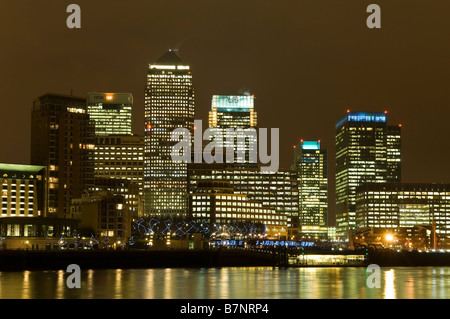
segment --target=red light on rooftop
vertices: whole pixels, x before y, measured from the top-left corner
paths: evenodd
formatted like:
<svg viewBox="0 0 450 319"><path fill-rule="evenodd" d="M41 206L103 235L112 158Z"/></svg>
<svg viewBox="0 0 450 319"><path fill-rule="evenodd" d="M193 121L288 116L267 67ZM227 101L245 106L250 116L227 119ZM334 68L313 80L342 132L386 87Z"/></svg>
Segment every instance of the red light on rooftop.
<svg viewBox="0 0 450 319"><path fill-rule="evenodd" d="M294 145L293 147L295 150L296 146L296 145Z"/></svg>
<svg viewBox="0 0 450 319"><path fill-rule="evenodd" d="M399 127L402 127L402 124L399 124Z"/></svg>
<svg viewBox="0 0 450 319"><path fill-rule="evenodd" d="M383 112L386 114L389 112L386 110Z"/></svg>
<svg viewBox="0 0 450 319"><path fill-rule="evenodd" d="M350 113L350 110L348 108L347 113Z"/></svg>

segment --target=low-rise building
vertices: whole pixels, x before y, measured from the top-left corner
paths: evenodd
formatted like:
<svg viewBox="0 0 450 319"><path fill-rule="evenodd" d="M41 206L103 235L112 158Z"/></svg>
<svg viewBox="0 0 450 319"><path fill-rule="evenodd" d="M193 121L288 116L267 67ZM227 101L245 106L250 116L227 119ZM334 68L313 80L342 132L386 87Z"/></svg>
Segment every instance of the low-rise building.
<svg viewBox="0 0 450 319"><path fill-rule="evenodd" d="M258 224L264 224L266 227L266 234L268 238L286 238L287 234L287 215L276 212L272 207L263 206L261 202L249 199L247 195L235 193L229 182L223 181L203 181L198 184L195 192L189 195L189 211L192 218L198 222L217 223L223 226L229 225L236 222L248 222Z"/></svg>

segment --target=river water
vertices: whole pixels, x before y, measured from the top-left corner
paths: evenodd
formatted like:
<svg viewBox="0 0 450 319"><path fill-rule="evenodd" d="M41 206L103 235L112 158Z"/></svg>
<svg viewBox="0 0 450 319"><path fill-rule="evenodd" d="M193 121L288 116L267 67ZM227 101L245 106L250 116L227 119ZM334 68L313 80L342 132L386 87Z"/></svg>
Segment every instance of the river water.
<svg viewBox="0 0 450 319"><path fill-rule="evenodd" d="M66 284L69 274L64 271L36 271L0 272L0 299L56 299L60 298L71 299L231 299L395 299L450 299L450 267L403 267L381 268L379 288L368 288L367 279L370 274L363 267L347 268L301 268L273 269L269 267L241 267L237 268L218 268L184 269L175 268L159 269L137 269L81 270L81 289L69 289Z"/></svg>

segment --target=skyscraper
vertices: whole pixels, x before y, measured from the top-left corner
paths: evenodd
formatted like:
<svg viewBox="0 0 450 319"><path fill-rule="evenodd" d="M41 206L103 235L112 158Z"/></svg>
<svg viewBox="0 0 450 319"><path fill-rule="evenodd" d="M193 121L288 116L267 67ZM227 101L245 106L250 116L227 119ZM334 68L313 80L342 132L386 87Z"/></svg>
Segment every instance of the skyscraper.
<svg viewBox="0 0 450 319"><path fill-rule="evenodd" d="M70 214L70 205L73 198L81 197L82 193L90 188L93 184L94 171L93 160L94 145L95 141L93 124L86 112L86 98L54 94L46 94L35 99L33 103L31 126L31 164L44 166L48 167L46 178L48 182L48 196L46 200L48 207L48 214L43 214L50 217L67 218Z"/></svg>
<svg viewBox="0 0 450 319"><path fill-rule="evenodd" d="M139 189L139 194L143 194L143 180L144 160L143 156L144 152L144 137L135 135L109 135L105 136L96 136L95 150L96 152L94 163L95 163L95 177L103 178L122 179L126 179L138 185Z"/></svg>
<svg viewBox="0 0 450 319"><path fill-rule="evenodd" d="M147 77L147 86L145 92L145 144L144 167L144 213L153 215L164 214L187 214L187 163L176 162L172 161L171 154L172 148L178 141L171 141L171 134L175 128L188 128L192 135L194 127L194 90L190 66L184 63L175 52L170 50L155 62L149 65Z"/></svg>
<svg viewBox="0 0 450 319"><path fill-rule="evenodd" d="M349 232L354 230L356 225L356 187L368 182L378 183L401 182L401 160L400 145L401 131L399 126L387 125L387 112L382 113L366 112L347 112L346 116L336 124L336 232L338 237L347 238Z"/></svg>
<svg viewBox="0 0 450 319"><path fill-rule="evenodd" d="M88 106L87 111L90 117L90 119L95 121L95 135L121 134L132 134L132 112L133 98L131 93L88 93Z"/></svg>
<svg viewBox="0 0 450 319"><path fill-rule="evenodd" d="M298 174L299 202L299 217L301 227L306 226L315 226L326 227L328 224L327 220L328 216L328 186L327 163L327 151L321 148L320 141L305 141L301 140L299 144L295 146L294 153L294 163L293 168L297 170ZM324 228L325 235L327 230Z"/></svg>
<svg viewBox="0 0 450 319"><path fill-rule="evenodd" d="M222 141L219 145L225 148L234 147L234 163L250 163L250 152L257 153L257 138L256 134L246 134L244 130L257 127L257 114L254 110L254 95L241 95L237 96L229 95L214 95L212 99L212 107L209 113L209 127L218 129L222 135ZM242 129L239 131L235 131L232 135L227 133L227 129ZM254 164L258 160L254 158Z"/></svg>

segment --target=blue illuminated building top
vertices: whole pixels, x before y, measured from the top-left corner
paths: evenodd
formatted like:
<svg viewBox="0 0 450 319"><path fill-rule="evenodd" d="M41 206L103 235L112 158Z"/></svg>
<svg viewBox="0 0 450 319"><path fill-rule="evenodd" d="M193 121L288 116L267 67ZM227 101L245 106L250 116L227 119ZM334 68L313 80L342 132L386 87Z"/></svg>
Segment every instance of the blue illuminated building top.
<svg viewBox="0 0 450 319"><path fill-rule="evenodd" d="M320 150L320 141L303 141L302 144L302 149L305 150Z"/></svg>
<svg viewBox="0 0 450 319"><path fill-rule="evenodd" d="M367 122L382 123L386 123L387 119L387 117L386 113L370 112L348 112L347 115L336 124L336 128L337 128L344 124L346 121L351 122Z"/></svg>

